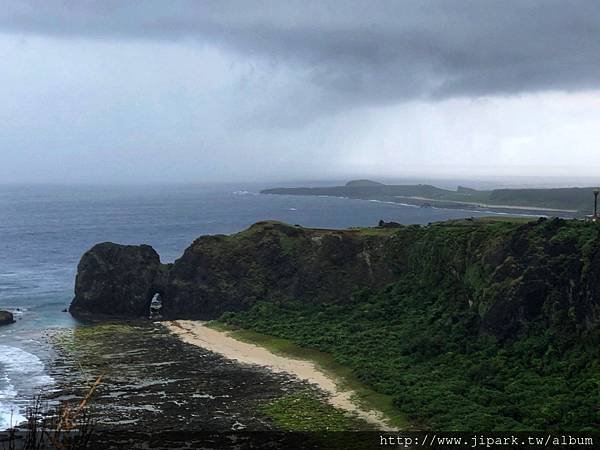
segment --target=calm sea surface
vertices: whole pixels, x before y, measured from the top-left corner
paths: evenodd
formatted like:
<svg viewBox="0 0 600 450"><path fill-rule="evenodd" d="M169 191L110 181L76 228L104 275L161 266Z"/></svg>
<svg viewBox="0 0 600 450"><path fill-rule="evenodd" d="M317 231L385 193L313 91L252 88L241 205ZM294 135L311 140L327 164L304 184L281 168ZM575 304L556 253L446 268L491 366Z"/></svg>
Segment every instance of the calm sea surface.
<svg viewBox="0 0 600 450"><path fill-rule="evenodd" d="M40 388L51 386L54 381L46 369L47 359L47 345L42 337L44 330L76 327L77 323L63 310L68 307L72 296L77 263L82 253L98 242L109 241L130 244L150 243L158 252L163 262L174 261L198 235L237 232L260 220L273 219L305 226L338 228L376 225L380 219L411 224L490 214L467 211L424 208L370 201L333 198L260 195L258 191L267 186L253 185L104 187L26 186L0 186L0 308L14 311L18 323L0 328L0 429L22 417L24 405Z"/></svg>

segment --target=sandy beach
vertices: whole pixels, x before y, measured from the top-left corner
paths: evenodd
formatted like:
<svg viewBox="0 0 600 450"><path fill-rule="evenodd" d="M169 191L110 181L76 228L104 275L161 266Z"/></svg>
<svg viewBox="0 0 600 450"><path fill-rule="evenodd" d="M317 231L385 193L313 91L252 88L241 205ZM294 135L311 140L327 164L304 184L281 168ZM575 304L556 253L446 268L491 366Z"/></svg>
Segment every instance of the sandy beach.
<svg viewBox="0 0 600 450"><path fill-rule="evenodd" d="M205 322L182 320L164 322L170 331L179 336L184 342L195 345L242 363L264 366L275 372L284 372L316 385L324 391L330 394L328 400L335 407L354 414L384 431L394 431L383 414L377 411L363 409L353 401L353 391L340 389L335 380L310 361L295 359L277 355L262 347L235 339L226 332L215 330L206 326Z"/></svg>

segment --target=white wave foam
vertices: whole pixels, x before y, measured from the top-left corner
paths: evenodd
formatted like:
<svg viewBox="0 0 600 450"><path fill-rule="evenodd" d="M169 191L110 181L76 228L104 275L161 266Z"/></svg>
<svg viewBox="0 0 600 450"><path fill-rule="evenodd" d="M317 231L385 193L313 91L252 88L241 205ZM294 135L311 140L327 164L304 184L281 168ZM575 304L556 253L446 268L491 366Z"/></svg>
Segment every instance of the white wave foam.
<svg viewBox="0 0 600 450"><path fill-rule="evenodd" d="M11 312L15 317L17 316L21 316L26 313L28 312L28 308L19 306L20 307L15 307L7 306L9 307L4 307L1 309Z"/></svg>
<svg viewBox="0 0 600 450"><path fill-rule="evenodd" d="M44 364L37 356L19 348L4 345L0 345L0 431L25 420L22 414L23 408L26 402L31 400L40 390L53 384L55 379L44 373Z"/></svg>
<svg viewBox="0 0 600 450"><path fill-rule="evenodd" d="M8 409L0 403L0 431L8 429L13 427L21 423L26 421L26 417L21 414L13 408Z"/></svg>
<svg viewBox="0 0 600 450"><path fill-rule="evenodd" d="M5 374L2 384L4 389L0 389L0 430L2 430L13 427L13 426L26 420L24 416L19 411L17 407L13 404L13 400L17 397L17 392L13 385L10 382L9 378Z"/></svg>

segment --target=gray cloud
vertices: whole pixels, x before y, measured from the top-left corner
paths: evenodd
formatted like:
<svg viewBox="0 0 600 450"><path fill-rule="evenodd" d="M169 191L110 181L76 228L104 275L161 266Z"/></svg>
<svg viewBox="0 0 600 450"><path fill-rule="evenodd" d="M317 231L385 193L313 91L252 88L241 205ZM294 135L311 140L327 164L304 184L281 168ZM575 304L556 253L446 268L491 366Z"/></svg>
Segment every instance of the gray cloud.
<svg viewBox="0 0 600 450"><path fill-rule="evenodd" d="M545 90L579 90L599 87L600 81L600 3L596 1L532 0L502 1L471 0L443 1L246 1L147 1L143 2L42 0L14 1L8 0L0 13L0 29L9 32L48 34L68 37L150 39L168 40L193 39L274 61L298 66L305 79L321 90L328 104L337 103L344 107L354 104L379 104L407 99L508 94Z"/></svg>
<svg viewBox="0 0 600 450"><path fill-rule="evenodd" d="M562 174L599 173L600 155L596 150L600 127L600 2L556 0L346 1L318 0L228 1L172 0L3 0L0 16L0 181L216 181L238 179L275 179L413 174Z"/></svg>

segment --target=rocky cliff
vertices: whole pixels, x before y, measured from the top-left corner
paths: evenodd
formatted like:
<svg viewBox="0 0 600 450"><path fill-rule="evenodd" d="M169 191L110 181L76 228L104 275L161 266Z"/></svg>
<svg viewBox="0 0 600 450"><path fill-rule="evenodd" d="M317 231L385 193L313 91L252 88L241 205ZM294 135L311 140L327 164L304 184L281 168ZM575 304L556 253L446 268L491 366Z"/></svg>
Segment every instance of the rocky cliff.
<svg viewBox="0 0 600 450"><path fill-rule="evenodd" d="M170 318L213 319L225 312L247 310L258 301L285 302L292 299L307 302L354 302L360 290L376 291L398 281L414 283L424 291L439 295L439 286L445 286L461 292L449 307L478 312L480 331L505 339L523 331L532 320L558 323L583 329L597 328L600 316L600 228L599 224L574 221L540 219L530 223L487 220L452 221L423 226L382 227L352 230L328 230L310 229L273 222L261 222L238 234L199 237L173 265L162 265L156 252L149 246L125 246L108 243L98 244L83 255L78 267L74 299L69 311L78 316L146 317L152 295L159 291L163 299L163 317Z"/></svg>
<svg viewBox="0 0 600 450"><path fill-rule="evenodd" d="M230 236L203 236L196 240L173 265L162 265L155 251L147 245L125 246L109 243L98 244L84 254L78 266L74 299L69 310L75 315L83 316L101 315L127 317L141 317L146 315L152 295L158 291L163 299L163 316L169 318L188 318L209 319L217 317L224 312L249 309L257 300L283 301L294 298L316 301L342 301L350 296L355 287L371 286L376 288L394 280L393 274L382 261L387 233L366 233L348 230L341 231L305 229L276 222L259 222L243 232Z"/></svg>
<svg viewBox="0 0 600 450"><path fill-rule="evenodd" d="M75 297L69 309L73 315L84 317L114 316L119 317L140 317L148 314L150 299L154 293L165 287L169 266L161 264L159 256L152 247L145 245L136 246L115 244L106 242L96 245L84 254L78 265L75 287Z"/></svg>

